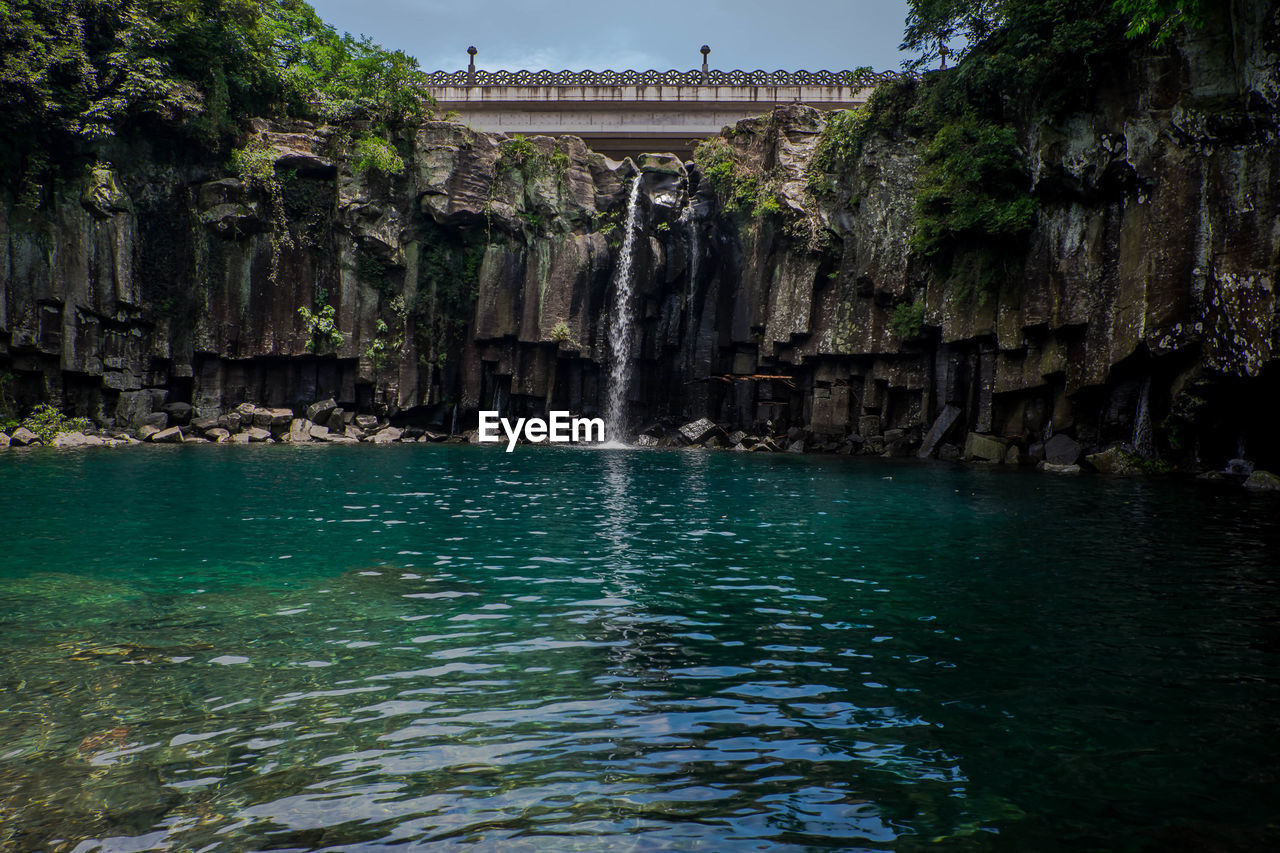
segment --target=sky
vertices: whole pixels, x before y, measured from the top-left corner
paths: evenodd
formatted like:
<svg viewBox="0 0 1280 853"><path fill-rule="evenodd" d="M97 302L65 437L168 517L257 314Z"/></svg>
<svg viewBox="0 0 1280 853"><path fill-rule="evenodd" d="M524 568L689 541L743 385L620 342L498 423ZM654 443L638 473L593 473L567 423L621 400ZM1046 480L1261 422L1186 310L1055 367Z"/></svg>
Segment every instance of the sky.
<svg viewBox="0 0 1280 853"><path fill-rule="evenodd" d="M844 70L871 65L876 71L897 70L908 56L900 52L907 0L649 0L634 5L593 0L309 0L321 16L340 31L368 35L387 48L402 50L417 58L423 71L465 69L469 44L478 47L477 67L484 70L640 70L693 69L701 66L700 45L711 46L710 67L722 70Z"/></svg>

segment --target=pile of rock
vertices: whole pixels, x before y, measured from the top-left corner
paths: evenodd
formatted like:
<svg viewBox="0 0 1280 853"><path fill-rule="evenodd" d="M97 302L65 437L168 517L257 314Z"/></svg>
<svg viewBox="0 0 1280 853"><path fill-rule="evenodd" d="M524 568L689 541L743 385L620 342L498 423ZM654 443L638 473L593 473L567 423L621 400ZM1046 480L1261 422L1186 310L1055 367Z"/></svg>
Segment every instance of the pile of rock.
<svg viewBox="0 0 1280 853"><path fill-rule="evenodd" d="M200 415L187 403L167 403L158 411L142 413L137 419L140 423L135 429L100 433L96 431L59 433L51 445L58 448L113 446L147 443L154 444L231 443L242 444L299 443L355 444L361 442L380 445L394 443L449 441L449 435L419 427L394 427L385 419L344 409L331 397L298 409L260 406L250 402L242 403L229 412L216 415ZM0 432L0 448L43 445L42 440L28 429L18 428L10 436Z"/></svg>
<svg viewBox="0 0 1280 853"><path fill-rule="evenodd" d="M659 423L648 426L637 436L636 444L643 447L668 448L672 447L689 448L727 449L740 452L836 453L848 455L857 453L896 456L909 455L913 440L917 445L919 439L902 430L891 430L869 442L858 435L826 435L795 426L784 432L775 432L768 423L758 425L750 431L740 430L729 431L705 417L674 427Z"/></svg>

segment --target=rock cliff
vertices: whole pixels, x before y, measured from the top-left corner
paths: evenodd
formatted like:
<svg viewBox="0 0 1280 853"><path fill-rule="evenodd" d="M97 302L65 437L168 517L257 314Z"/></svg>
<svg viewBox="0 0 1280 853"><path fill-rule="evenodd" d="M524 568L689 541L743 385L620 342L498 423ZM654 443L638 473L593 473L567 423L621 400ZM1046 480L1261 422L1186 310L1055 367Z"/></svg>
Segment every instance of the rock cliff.
<svg viewBox="0 0 1280 853"><path fill-rule="evenodd" d="M444 122L426 122L398 139L407 168L396 176L358 168L349 128L256 122L250 141L270 152L278 178L261 183L228 174L226 167L125 145L33 212L6 198L0 208L0 372L11 373L14 404L52 399L69 412L122 426L141 423L166 402L189 402L199 416L217 416L246 401L296 409L330 396L346 407L451 427L473 425L478 408L525 416L553 407L598 414L608 373L607 320L630 180L642 181L637 268L633 425L708 417L727 429L781 435L827 450L958 455L994 461L1031 456L1065 458L1119 443L1141 455L1215 467L1242 454L1269 466L1280 465L1277 276L1280 265L1279 27L1270 4L1240 2L1231 27L1206 30L1169 55L1136 58L1088 112L1020 129L1039 211L1024 259L991 290L939 274L911 252L918 141L903 132L874 134L834 192L815 198L807 176L826 118L816 111L791 106L725 131L736 161L771 181L775 203L729 211L697 167L659 154L613 163L573 138L507 138Z"/></svg>

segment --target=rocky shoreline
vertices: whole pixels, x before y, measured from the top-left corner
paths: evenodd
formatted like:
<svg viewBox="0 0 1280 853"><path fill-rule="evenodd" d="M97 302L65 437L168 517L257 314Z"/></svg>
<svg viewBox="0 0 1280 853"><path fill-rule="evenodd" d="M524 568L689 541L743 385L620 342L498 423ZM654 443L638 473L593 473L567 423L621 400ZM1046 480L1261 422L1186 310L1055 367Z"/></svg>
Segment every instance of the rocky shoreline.
<svg viewBox="0 0 1280 853"><path fill-rule="evenodd" d="M947 431L922 437L914 430L891 430L868 441L855 434L834 439L797 426L775 434L766 423L756 430L728 429L704 417L678 426L668 421L650 424L633 437L635 446L648 449L720 450L733 452L815 454L930 460L955 463L1026 468L1061 475L1095 474L1121 476L1188 474L1148 460L1130 446L1118 444L1093 452L1063 433L1025 447L1015 440L969 432L960 444L941 441ZM346 410L331 397L296 409L243 403L227 414L201 417L186 403L167 404L146 417L137 429L59 431L48 446L57 449L143 445L248 444L382 445L424 443L479 444L475 428L452 434L417 425L393 426L388 418ZM1280 491L1280 476L1254 467L1248 460L1234 459L1222 470L1195 473L1195 479L1233 483L1255 491ZM0 449L44 447L45 442L30 429L20 427L7 434L0 431Z"/></svg>

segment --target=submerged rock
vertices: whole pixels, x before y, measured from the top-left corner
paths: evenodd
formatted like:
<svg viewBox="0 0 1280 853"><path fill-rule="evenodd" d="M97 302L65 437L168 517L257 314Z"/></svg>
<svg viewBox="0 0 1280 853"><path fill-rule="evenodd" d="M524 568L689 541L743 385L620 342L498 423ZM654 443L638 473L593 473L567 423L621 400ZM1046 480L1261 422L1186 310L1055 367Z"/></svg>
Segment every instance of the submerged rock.
<svg viewBox="0 0 1280 853"><path fill-rule="evenodd" d="M1249 476L1244 484L1245 488L1258 491L1280 491L1280 476L1264 470L1255 470Z"/></svg>
<svg viewBox="0 0 1280 853"><path fill-rule="evenodd" d="M1142 473L1142 468L1138 457L1116 446L1097 453L1090 454L1085 457L1085 462L1101 474L1128 475Z"/></svg>

